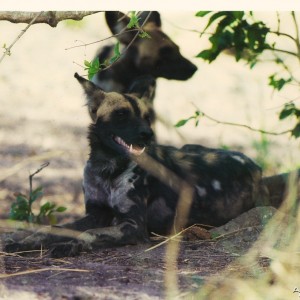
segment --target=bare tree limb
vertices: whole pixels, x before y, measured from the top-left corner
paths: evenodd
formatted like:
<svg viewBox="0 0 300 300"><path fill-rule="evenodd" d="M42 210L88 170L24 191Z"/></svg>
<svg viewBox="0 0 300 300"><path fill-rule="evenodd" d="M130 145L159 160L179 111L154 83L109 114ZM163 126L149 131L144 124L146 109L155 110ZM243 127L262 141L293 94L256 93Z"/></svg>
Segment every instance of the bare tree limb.
<svg viewBox="0 0 300 300"><path fill-rule="evenodd" d="M37 18L43 14L43 12L39 12L41 13L36 14L32 20L29 23L24 30L22 30L20 34L17 37L12 43L9 47L4 46L2 47L6 49L5 50L1 58L0 59L0 63L2 62L6 55L10 56L11 54L11 50L12 48L15 44L23 35L35 21Z"/></svg>
<svg viewBox="0 0 300 300"><path fill-rule="evenodd" d="M33 24L42 23L48 24L52 27L56 27L59 22L68 19L78 20L82 20L86 16L100 12L98 11L46 11L36 19ZM10 11L0 11L0 20L5 20L14 23L25 23L29 24L33 20L36 15L36 12L30 12Z"/></svg>

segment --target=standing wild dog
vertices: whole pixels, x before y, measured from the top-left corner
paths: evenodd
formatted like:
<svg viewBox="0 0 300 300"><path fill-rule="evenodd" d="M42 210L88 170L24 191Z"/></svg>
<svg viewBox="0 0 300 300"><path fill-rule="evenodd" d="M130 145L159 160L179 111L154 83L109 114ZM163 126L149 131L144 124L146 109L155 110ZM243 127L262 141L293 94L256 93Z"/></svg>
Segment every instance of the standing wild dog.
<svg viewBox="0 0 300 300"><path fill-rule="evenodd" d="M153 143L152 118L153 113L147 98L148 92L138 98L135 94L123 94L112 92L107 93L91 82L75 74L83 88L87 97L87 105L92 121L89 130L90 155L84 170L83 185L86 209L86 216L82 219L66 225L64 227L82 232L77 239L67 242L66 238L61 238L48 234L35 234L18 243L13 243L7 246L7 251L32 248L51 247L53 256L75 255L79 250L135 243L147 240L149 233L169 234L177 214L177 207L182 181L192 188L191 199L182 199L187 202L191 201L186 226L198 223L217 226L225 223L255 206L262 196L261 169L251 160L242 153L217 149L211 149L198 145L186 145L180 149L169 146L164 146Z"/></svg>
<svg viewBox="0 0 300 300"><path fill-rule="evenodd" d="M116 37L123 47L128 47L119 60L111 65L108 69L101 71L94 76L92 80L95 84L107 92L111 92L128 93L133 83L140 77L146 75L155 78L162 77L167 79L186 80L190 78L198 68L180 54L179 48L161 29L161 22L160 15L157 11L147 12L142 12L139 16L139 25L149 34L150 38L145 38L137 37L131 45L129 45L133 40L137 32L126 28L129 22L129 17L120 12L114 11L105 12L106 21L111 31ZM98 57L101 64L113 55L113 46L106 46L99 51Z"/></svg>

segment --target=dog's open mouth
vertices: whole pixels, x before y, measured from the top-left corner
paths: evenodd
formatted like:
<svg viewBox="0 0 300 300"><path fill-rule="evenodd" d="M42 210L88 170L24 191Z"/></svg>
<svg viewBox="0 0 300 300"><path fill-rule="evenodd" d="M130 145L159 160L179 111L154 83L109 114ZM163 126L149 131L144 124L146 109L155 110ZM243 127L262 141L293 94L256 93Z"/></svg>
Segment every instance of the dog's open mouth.
<svg viewBox="0 0 300 300"><path fill-rule="evenodd" d="M129 145L121 138L117 136L114 136L113 139L118 145L122 146L125 150L131 154L136 155L140 155L145 151L145 147L143 147L139 145Z"/></svg>

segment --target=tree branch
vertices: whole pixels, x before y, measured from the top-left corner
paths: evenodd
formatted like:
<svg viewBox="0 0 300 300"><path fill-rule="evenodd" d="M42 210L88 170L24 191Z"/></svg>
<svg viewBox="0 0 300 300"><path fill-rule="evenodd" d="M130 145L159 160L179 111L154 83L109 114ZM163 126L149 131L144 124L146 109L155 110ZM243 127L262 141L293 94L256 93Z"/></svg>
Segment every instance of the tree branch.
<svg viewBox="0 0 300 300"><path fill-rule="evenodd" d="M6 49L5 50L1 58L0 59L0 63L2 62L5 57L5 56L9 55L7 56L11 55L11 50L12 48L15 44L25 33L29 28L38 18L39 17L44 13L42 12L38 12L29 23L24 30L22 30L20 34L17 37L12 43L9 47L4 46L2 47Z"/></svg>
<svg viewBox="0 0 300 300"><path fill-rule="evenodd" d="M298 53L298 58L300 61L300 35L299 28L295 13L296 12L292 11L292 16L295 27L296 33L296 42Z"/></svg>
<svg viewBox="0 0 300 300"><path fill-rule="evenodd" d="M273 47L275 48L269 48L265 50L275 51L287 54L294 56L298 58L298 54L297 53L282 49L280 49Z"/></svg>
<svg viewBox="0 0 300 300"><path fill-rule="evenodd" d="M260 129L251 127L251 126L244 124L237 123L231 122L221 121L214 118L199 110L197 106L193 103L192 103L197 110L194 115L184 121L190 121L188 120L195 119L196 121L196 127L198 124L199 118L204 117L218 124L233 126L245 128L252 131L257 132L264 134L272 135L276 136L283 135L289 133L290 133L294 130L292 129L290 129L279 132L273 132ZM182 125L178 126L174 125L177 127L183 126Z"/></svg>
<svg viewBox="0 0 300 300"><path fill-rule="evenodd" d="M245 128L255 132L258 132L264 134L279 136L277 135L283 135L291 132L293 130L291 129L279 132L273 132L260 129L254 128L248 125L244 124L229 122L224 121L220 121L212 117L201 111L202 116L218 124L233 126Z"/></svg>
<svg viewBox="0 0 300 300"><path fill-rule="evenodd" d="M33 24L42 23L48 24L52 27L56 27L59 22L67 19L82 20L86 16L100 12L98 11L59 11L55 12L53 11L45 12L36 19ZM36 12L29 12L9 11L0 11L0 20L5 20L14 23L25 23L29 24L33 20L36 15Z"/></svg>

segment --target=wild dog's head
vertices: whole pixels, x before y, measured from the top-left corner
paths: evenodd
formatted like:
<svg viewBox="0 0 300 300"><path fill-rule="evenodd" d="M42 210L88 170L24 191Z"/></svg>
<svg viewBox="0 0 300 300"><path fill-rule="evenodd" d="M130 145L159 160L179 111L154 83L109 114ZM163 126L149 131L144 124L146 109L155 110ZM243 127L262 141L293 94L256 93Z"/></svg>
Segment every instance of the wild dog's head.
<svg viewBox="0 0 300 300"><path fill-rule="evenodd" d="M137 155L142 154L147 146L152 142L154 134L151 127L154 119L154 113L147 98L151 96L151 91L147 90L143 93L139 88L133 89L132 94L121 94L113 92L106 93L93 83L75 73L75 77L79 81L83 88L87 97L87 104L89 113L93 122L91 128L93 139L96 139L96 144L100 145L102 151L111 156L128 155L128 154Z"/></svg>
<svg viewBox="0 0 300 300"><path fill-rule="evenodd" d="M116 35L118 40L123 44L127 46L131 44L125 53L125 56L130 57L133 61L135 69L139 72L140 75L147 74L151 75L156 78L161 77L169 79L186 80L192 76L197 69L197 67L181 55L179 48L161 29L161 23L160 14L155 11L145 11L139 14L139 25L143 26L143 30L149 34L151 38L136 38L132 44L132 42L137 32L126 28L129 22L129 17L120 12L114 11L107 11L105 14L107 23L112 33Z"/></svg>

